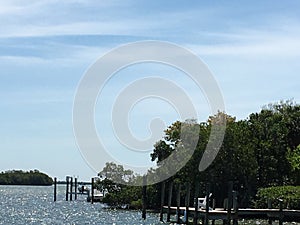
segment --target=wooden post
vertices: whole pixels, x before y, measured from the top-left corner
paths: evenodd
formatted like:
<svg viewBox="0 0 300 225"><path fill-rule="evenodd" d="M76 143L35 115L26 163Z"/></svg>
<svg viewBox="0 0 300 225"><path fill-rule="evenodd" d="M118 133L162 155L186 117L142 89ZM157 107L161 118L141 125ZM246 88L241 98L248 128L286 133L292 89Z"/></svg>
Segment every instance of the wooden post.
<svg viewBox="0 0 300 225"><path fill-rule="evenodd" d="M57 179L55 176L54 181L54 202L56 202L57 196Z"/></svg>
<svg viewBox="0 0 300 225"><path fill-rule="evenodd" d="M147 193L147 178L145 175L143 178L142 196L142 217L145 221L146 217L146 209L147 195L146 197Z"/></svg>
<svg viewBox="0 0 300 225"><path fill-rule="evenodd" d="M94 178L91 178L91 204L95 203L94 202Z"/></svg>
<svg viewBox="0 0 300 225"><path fill-rule="evenodd" d="M233 191L233 206L234 212L233 225L238 225L238 205L237 196L237 192L235 191Z"/></svg>
<svg viewBox="0 0 300 225"><path fill-rule="evenodd" d="M188 182L186 185L186 189L185 204L185 208L186 206L184 217L185 215L185 220L186 224L188 224L189 212L190 196L190 192L191 184Z"/></svg>
<svg viewBox="0 0 300 225"><path fill-rule="evenodd" d="M214 211L215 210L216 204L216 199L213 199L212 203L212 207ZM212 223L212 225L215 225L215 221L213 218Z"/></svg>
<svg viewBox="0 0 300 225"><path fill-rule="evenodd" d="M194 204L195 210L193 221L193 224L196 225L197 225L198 221L198 203L199 187L199 182L196 181L195 189L194 202L195 200Z"/></svg>
<svg viewBox="0 0 300 225"><path fill-rule="evenodd" d="M69 178L67 175L66 180L66 201L68 201L69 195Z"/></svg>
<svg viewBox="0 0 300 225"><path fill-rule="evenodd" d="M181 188L181 184L178 184L177 187L178 188L177 193L176 199L177 205L177 223L180 224L180 200Z"/></svg>
<svg viewBox="0 0 300 225"><path fill-rule="evenodd" d="M78 187L77 179L76 177L75 180L75 200L77 200L77 187L78 189L77 185Z"/></svg>
<svg viewBox="0 0 300 225"><path fill-rule="evenodd" d="M210 197L209 199L210 191L210 185L209 182L206 186L206 201L205 216L205 225L209 225L209 209Z"/></svg>
<svg viewBox="0 0 300 225"><path fill-rule="evenodd" d="M228 184L228 201L227 216L227 224L230 225L231 223L231 216L232 200L232 195L233 187L233 183L231 180Z"/></svg>
<svg viewBox="0 0 300 225"><path fill-rule="evenodd" d="M70 180L70 201L74 200L72 199L73 193L73 177L71 177Z"/></svg>
<svg viewBox="0 0 300 225"><path fill-rule="evenodd" d="M170 181L169 186L168 200L168 204L167 217L167 222L170 222L170 217L171 209L172 199L173 183L174 182Z"/></svg>
<svg viewBox="0 0 300 225"><path fill-rule="evenodd" d="M279 225L283 225L283 212L282 214L283 210L283 200L281 199L279 199L279 208L280 206L279 212L280 210L279 217Z"/></svg>
<svg viewBox="0 0 300 225"><path fill-rule="evenodd" d="M267 201L268 209L271 209L272 207L272 203L271 199L268 199ZM271 225L272 225L272 220L270 217L268 220L268 224Z"/></svg>
<svg viewBox="0 0 300 225"><path fill-rule="evenodd" d="M161 202L160 217L160 221L164 222L163 221L163 210L165 195L165 182L164 180L161 184Z"/></svg>

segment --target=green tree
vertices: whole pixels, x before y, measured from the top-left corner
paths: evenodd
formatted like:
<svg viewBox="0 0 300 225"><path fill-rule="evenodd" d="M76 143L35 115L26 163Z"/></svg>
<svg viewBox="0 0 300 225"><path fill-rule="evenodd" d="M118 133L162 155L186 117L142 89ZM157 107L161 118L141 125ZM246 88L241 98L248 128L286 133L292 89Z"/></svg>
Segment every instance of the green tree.
<svg viewBox="0 0 300 225"><path fill-rule="evenodd" d="M298 145L296 149L292 150L289 147L287 154L287 159L290 164L292 169L291 174L293 175L291 175L295 185L300 185L300 145Z"/></svg>

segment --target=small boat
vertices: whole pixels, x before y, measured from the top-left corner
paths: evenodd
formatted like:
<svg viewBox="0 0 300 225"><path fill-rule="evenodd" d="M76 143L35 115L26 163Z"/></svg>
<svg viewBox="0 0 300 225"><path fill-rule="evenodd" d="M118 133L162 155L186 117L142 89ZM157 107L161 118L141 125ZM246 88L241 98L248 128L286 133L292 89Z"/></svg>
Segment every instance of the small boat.
<svg viewBox="0 0 300 225"><path fill-rule="evenodd" d="M94 189L93 192L93 202L100 202L102 201L104 196L102 192L96 189ZM90 202L92 197L90 193L89 194L88 198L87 196L87 201Z"/></svg>
<svg viewBox="0 0 300 225"><path fill-rule="evenodd" d="M90 191L90 190L87 186L83 185L79 186L78 189L79 193L86 193Z"/></svg>

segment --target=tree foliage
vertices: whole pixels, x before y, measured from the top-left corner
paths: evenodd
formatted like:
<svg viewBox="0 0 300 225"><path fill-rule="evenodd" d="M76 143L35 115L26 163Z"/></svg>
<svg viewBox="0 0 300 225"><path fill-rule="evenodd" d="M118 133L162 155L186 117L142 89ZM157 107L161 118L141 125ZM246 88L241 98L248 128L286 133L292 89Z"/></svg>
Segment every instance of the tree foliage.
<svg viewBox="0 0 300 225"><path fill-rule="evenodd" d="M275 208L279 208L279 199L283 200L283 206L284 208L295 209L300 209L300 186L277 186L279 187L275 187L263 188L259 189L257 194L256 207L263 208L267 208L268 206L268 201L271 201L272 207Z"/></svg>
<svg viewBox="0 0 300 225"><path fill-rule="evenodd" d="M248 118L243 120L236 120L236 118L221 112L214 116L210 116L206 122L197 123L195 120L182 121L177 121L172 124L166 129L164 138L155 142L153 151L150 155L152 161L157 163L158 169L153 169L149 170L148 175L154 175L159 168L163 167L164 160L172 156L172 152L177 152L180 157L188 153L193 146L195 148L192 156L188 162L173 176L165 182L173 181L176 184L189 183L193 194L196 186L200 186L200 191L199 195L204 195L205 191L205 184L210 183L214 198L217 198L217 205L221 206L227 195L228 181L234 182L234 188L239 194L240 207L248 207L257 197L257 191L266 188L274 186L300 185L300 105L291 101L287 101L268 105L259 112L250 114ZM210 136L212 127L226 122L226 126L225 135L220 149L213 163L204 172L199 172L199 164L207 145L208 141L214 140L215 136ZM141 179L141 177L133 177L131 173L125 174L125 170L116 165L110 165L114 172L107 171L108 165L99 175L108 179L113 176L115 180L118 179ZM152 199L152 206L159 205L160 184L151 186L148 198ZM122 193L136 193L131 197L135 202L140 200L140 189L130 192L128 187L121 187ZM176 168L177 164L176 158L174 158L174 164L170 166ZM196 146L188 144L196 141ZM192 194L191 201L196 196ZM113 190L112 193L118 193ZM186 128L185 132L181 131ZM162 172L168 172L168 167L167 170ZM122 172L120 175L118 171ZM188 141L184 142L183 139Z"/></svg>
<svg viewBox="0 0 300 225"><path fill-rule="evenodd" d="M253 200L258 189L266 187L284 185L299 185L299 150L297 147L300 142L300 106L291 101L287 101L268 105L262 109L259 113L252 113L247 119L238 121L233 117L220 112L216 115L211 117L205 122L198 124L200 126L198 143L193 156L187 164L172 178L175 182L180 183L189 182L194 188L198 182L202 188L202 195L205 191L205 183L211 183L215 198L221 203L223 199L227 197L227 187L229 181L233 181L235 190L239 192L241 206L249 206ZM203 172L199 172L198 167L206 147L212 126L218 123L221 118L226 120L226 129L224 139L221 147L217 156L209 168ZM157 142L151 155L151 160L156 161L158 166L160 166L160 162L170 155L174 148L180 141L180 128L185 122L176 121L165 131L166 135L164 139Z"/></svg>
<svg viewBox="0 0 300 225"><path fill-rule="evenodd" d="M49 176L36 170L25 171L19 170L10 170L12 171L8 171L0 173L0 185L52 185L53 181Z"/></svg>

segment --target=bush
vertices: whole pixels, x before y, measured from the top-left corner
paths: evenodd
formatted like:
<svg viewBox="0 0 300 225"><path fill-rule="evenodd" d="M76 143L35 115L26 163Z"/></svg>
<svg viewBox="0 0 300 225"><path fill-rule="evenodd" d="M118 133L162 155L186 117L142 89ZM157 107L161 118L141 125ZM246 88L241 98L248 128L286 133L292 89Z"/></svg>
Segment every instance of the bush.
<svg viewBox="0 0 300 225"><path fill-rule="evenodd" d="M142 201L143 200L139 199L135 201L133 201L131 202L130 207L130 208L135 209L142 209Z"/></svg>
<svg viewBox="0 0 300 225"><path fill-rule="evenodd" d="M272 203L272 208L279 208L279 199L283 199L283 206L284 208L293 209L300 209L300 186L277 186L279 187L275 187L263 188L259 189L256 196L257 198L255 202L255 206L258 208L267 208L268 206L267 201L268 203L268 199L270 199Z"/></svg>

